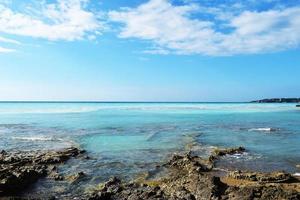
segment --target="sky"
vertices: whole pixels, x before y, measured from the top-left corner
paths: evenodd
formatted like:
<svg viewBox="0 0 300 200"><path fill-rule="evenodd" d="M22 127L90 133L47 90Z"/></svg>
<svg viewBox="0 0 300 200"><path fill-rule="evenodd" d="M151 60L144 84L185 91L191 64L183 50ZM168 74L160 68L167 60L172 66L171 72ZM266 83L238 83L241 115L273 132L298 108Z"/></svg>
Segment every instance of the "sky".
<svg viewBox="0 0 300 200"><path fill-rule="evenodd" d="M300 97L300 0L184 0L43 0L0 0L0 101L206 101L247 101L264 98L283 97Z"/></svg>

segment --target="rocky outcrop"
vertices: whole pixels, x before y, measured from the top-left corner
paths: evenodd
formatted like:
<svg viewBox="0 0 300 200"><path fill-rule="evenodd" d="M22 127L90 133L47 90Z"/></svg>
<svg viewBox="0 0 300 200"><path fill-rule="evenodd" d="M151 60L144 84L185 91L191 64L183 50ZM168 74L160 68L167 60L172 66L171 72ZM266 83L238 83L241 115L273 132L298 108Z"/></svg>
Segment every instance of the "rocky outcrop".
<svg viewBox="0 0 300 200"><path fill-rule="evenodd" d="M300 181L289 174L282 172L267 173L247 172L236 171L234 172L221 172L213 167L212 162L214 162L223 155L244 152L245 148L235 148L231 149L226 149L216 150L213 154L214 158L213 161L204 159L197 156L193 156L189 153L184 155L174 155L163 167L167 168L169 173L163 178L152 180L147 180L131 183L122 183L118 178L113 178L104 184L103 187L88 197L92 200L97 199L103 200L128 199L164 199L177 200L181 199L188 200L200 200L207 199L216 200L227 199L231 200L274 199L300 199Z"/></svg>
<svg viewBox="0 0 300 200"><path fill-rule="evenodd" d="M102 189L94 193L88 197L86 197L90 200L100 200L121 199L130 199L134 200L143 199L150 199L148 200L159 199L163 200L166 199L170 199L164 193L161 189L160 187L152 187L145 184L129 183L122 183L120 179L114 177L104 184Z"/></svg>
<svg viewBox="0 0 300 200"><path fill-rule="evenodd" d="M298 103L300 102L300 98L272 98L270 99L264 99L252 101L251 103Z"/></svg>
<svg viewBox="0 0 300 200"><path fill-rule="evenodd" d="M240 180L256 181L262 183L279 183L290 182L295 181L295 178L290 174L283 172L264 173L252 172L233 171L228 174L229 177Z"/></svg>
<svg viewBox="0 0 300 200"><path fill-rule="evenodd" d="M40 178L45 176L51 174L57 179L61 179L60 175L54 176L56 172L56 167L52 165L63 163L72 157L78 156L80 154L85 153L76 148L68 148L60 151L36 152L11 152L9 153L5 151L0 151L0 196L7 195L12 195L16 194L20 192L31 184L35 182Z"/></svg>
<svg viewBox="0 0 300 200"><path fill-rule="evenodd" d="M242 147L237 148L221 149L217 149L213 151L211 156L207 159L194 155L190 152L182 155L178 154L174 155L168 162L162 165L156 167L165 173L161 176L155 178L147 176L143 179L127 182L114 177L104 183L99 185L86 193L75 194L75 198L79 199L100 200L140 200L144 199L157 200L202 200L206 199L217 200L248 200L261 199L265 200L278 199L287 199L292 200L300 199L300 180L290 174L282 172L265 173L238 171L230 171L218 169L214 167L214 163L223 156L243 153L246 149ZM44 152L23 152L9 153L2 151L0 154L0 195L9 195L18 196L17 193L36 181L41 177L47 176L57 180L69 181L70 185L79 184L88 177L84 172L80 172L65 176L60 175L57 169L56 165L64 162L73 157L81 155L84 152L74 148L71 148L60 151Z"/></svg>
<svg viewBox="0 0 300 200"><path fill-rule="evenodd" d="M219 149L215 149L209 157L209 160L212 164L213 165L215 161L219 159L220 157L228 155L240 154L245 152L247 150L243 147L236 147L238 148L233 148Z"/></svg>

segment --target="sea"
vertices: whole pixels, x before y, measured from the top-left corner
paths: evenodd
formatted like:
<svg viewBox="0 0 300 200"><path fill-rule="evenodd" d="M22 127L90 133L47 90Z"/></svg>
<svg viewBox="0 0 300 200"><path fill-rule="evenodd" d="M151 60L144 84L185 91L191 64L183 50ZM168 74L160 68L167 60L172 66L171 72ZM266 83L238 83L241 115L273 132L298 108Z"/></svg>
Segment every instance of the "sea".
<svg viewBox="0 0 300 200"><path fill-rule="evenodd" d="M246 153L227 156L218 161L217 167L227 169L237 169L268 172L282 170L292 173L300 173L300 169L295 166L300 164L300 110L294 103L282 103L278 104L266 103L153 103L123 102L1 102L0 107L0 150L13 151L27 151L56 150L72 146L78 147L87 151L90 159L73 159L58 169L65 174L72 174L82 170L87 175L80 184L72 184L62 181L58 183L48 179L40 180L38 184L28 189L34 192L46 195L50 191L63 197L88 190L111 177L116 176L126 180L133 180L155 170L157 165L164 163L175 153L183 153L191 151L195 155L206 157L216 148L222 148L242 146L246 148Z"/></svg>

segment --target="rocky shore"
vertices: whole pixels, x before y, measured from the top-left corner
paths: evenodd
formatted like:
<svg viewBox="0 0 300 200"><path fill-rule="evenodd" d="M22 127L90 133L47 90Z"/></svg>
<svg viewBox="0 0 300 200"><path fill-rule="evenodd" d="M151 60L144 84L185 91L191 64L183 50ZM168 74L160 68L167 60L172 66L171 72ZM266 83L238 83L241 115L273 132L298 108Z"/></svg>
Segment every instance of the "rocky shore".
<svg viewBox="0 0 300 200"><path fill-rule="evenodd" d="M155 178L145 176L145 177L129 182L123 181L115 177L112 178L106 182L98 185L90 193L81 194L77 194L77 199L101 200L128 199L134 200L145 199L198 200L210 199L214 200L221 199L244 200L253 199L288 199L292 200L300 199L300 180L290 174L283 172L263 173L239 171L232 171L222 170L215 167L220 157L230 154L243 153L245 148L240 147L228 149L218 149L214 151L210 157L206 159L196 156L191 152L183 155L175 154L167 163L157 166L157 171L164 171L163 175ZM50 176L58 180L63 179L56 172L56 166L65 162L72 157L85 156L83 151L76 148L70 148L56 152L54 151L41 153L37 152L18 152L10 153L2 151L0 155L0 197L20 197L20 192L30 185L35 183L38 179L46 176ZM82 171L69 178L73 180L76 180L85 175ZM56 199L51 194L49 198Z"/></svg>
<svg viewBox="0 0 300 200"><path fill-rule="evenodd" d="M0 196L17 196L25 189L32 184L33 184L39 179L46 176L53 176L59 178L56 172L56 165L61 164L72 158L84 153L85 152L76 148L69 148L59 151L37 152L12 152L0 151Z"/></svg>

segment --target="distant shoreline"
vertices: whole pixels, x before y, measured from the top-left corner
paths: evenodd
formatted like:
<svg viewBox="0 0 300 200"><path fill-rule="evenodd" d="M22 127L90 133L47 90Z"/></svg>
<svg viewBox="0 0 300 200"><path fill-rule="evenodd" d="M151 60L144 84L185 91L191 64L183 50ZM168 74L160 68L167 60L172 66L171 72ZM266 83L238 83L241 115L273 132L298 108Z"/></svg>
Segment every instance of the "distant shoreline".
<svg viewBox="0 0 300 200"><path fill-rule="evenodd" d="M251 103L300 103L300 98L272 98L270 99L263 99L259 100L251 101Z"/></svg>

